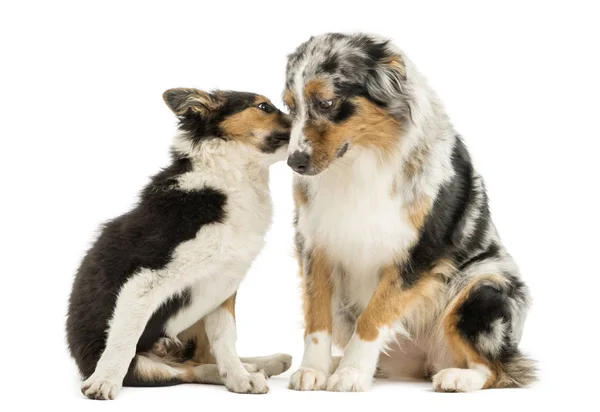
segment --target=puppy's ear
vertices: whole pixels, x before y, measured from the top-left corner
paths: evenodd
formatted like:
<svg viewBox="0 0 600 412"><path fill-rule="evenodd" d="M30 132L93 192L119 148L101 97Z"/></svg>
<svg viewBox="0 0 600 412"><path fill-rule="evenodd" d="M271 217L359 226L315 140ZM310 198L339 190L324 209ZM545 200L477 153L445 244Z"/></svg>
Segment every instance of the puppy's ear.
<svg viewBox="0 0 600 412"><path fill-rule="evenodd" d="M196 114L202 116L208 115L221 107L222 103L221 99L214 94L192 88L175 88L167 90L163 94L163 98L168 107L178 116L182 116L188 114Z"/></svg>

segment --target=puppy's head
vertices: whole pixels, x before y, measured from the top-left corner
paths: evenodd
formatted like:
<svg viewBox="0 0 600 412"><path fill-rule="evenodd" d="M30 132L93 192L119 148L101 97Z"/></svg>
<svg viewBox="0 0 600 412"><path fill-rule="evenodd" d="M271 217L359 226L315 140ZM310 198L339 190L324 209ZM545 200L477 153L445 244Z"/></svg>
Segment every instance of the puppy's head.
<svg viewBox="0 0 600 412"><path fill-rule="evenodd" d="M284 101L289 108L293 121L290 145L288 151L288 164L298 173L304 175L315 175L326 169L339 158L359 147L366 147L383 152L393 152L405 121L410 118L410 106L405 62L400 52L387 40L362 34L348 35L332 33L309 39L288 57Z"/></svg>
<svg viewBox="0 0 600 412"><path fill-rule="evenodd" d="M235 141L247 146L263 158L271 162L284 159L290 136L290 118L274 106L266 97L252 93L229 91L221 91L207 92L191 88L174 88L166 91L162 96L167 106L179 117L179 128L183 132L182 137L188 141L190 150L200 145L204 140L216 138L231 141Z"/></svg>

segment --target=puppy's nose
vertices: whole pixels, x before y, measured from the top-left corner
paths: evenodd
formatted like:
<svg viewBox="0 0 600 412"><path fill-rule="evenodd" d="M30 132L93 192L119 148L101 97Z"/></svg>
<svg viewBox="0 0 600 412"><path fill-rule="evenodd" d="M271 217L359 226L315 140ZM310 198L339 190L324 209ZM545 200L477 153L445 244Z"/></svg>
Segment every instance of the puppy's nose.
<svg viewBox="0 0 600 412"><path fill-rule="evenodd" d="M300 174L304 174L307 170L310 162L310 157L308 153L296 150L295 152L291 154L288 158L287 163L293 170Z"/></svg>

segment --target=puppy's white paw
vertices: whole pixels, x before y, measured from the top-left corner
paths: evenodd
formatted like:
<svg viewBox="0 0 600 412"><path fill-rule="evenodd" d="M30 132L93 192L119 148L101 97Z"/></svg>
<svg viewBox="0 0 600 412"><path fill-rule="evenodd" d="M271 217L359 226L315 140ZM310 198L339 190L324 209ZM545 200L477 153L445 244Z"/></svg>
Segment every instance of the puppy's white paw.
<svg viewBox="0 0 600 412"><path fill-rule="evenodd" d="M434 390L438 392L470 392L482 389L487 379L486 375L477 370L469 369L450 368L442 370L433 376L432 380Z"/></svg>
<svg viewBox="0 0 600 412"><path fill-rule="evenodd" d="M327 374L322 371L313 368L301 367L292 375L289 386L289 389L304 391L312 391L325 389L327 382Z"/></svg>
<svg viewBox="0 0 600 412"><path fill-rule="evenodd" d="M344 367L337 370L329 379L327 383L327 391L348 392L359 392L368 390L372 384L372 376L368 375L353 367Z"/></svg>
<svg viewBox="0 0 600 412"><path fill-rule="evenodd" d="M102 400L114 400L121 388L122 384L105 378L98 378L93 375L82 383L81 392L87 397L91 399Z"/></svg>
<svg viewBox="0 0 600 412"><path fill-rule="evenodd" d="M229 391L237 393L258 394L264 394L268 392L269 388L267 382L267 377L264 371L259 371L240 375L226 374L222 375L223 382Z"/></svg>

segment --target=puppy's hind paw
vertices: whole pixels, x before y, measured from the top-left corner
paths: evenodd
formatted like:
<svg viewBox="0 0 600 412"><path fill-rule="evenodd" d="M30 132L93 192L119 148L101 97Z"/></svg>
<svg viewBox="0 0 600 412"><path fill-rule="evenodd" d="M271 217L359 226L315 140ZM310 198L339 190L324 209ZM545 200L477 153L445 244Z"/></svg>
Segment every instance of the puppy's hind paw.
<svg viewBox="0 0 600 412"><path fill-rule="evenodd" d="M151 350L152 353L157 356L162 358L167 357L179 358L183 357L184 347L183 343L178 340L166 337L162 337L157 341L154 344Z"/></svg>

